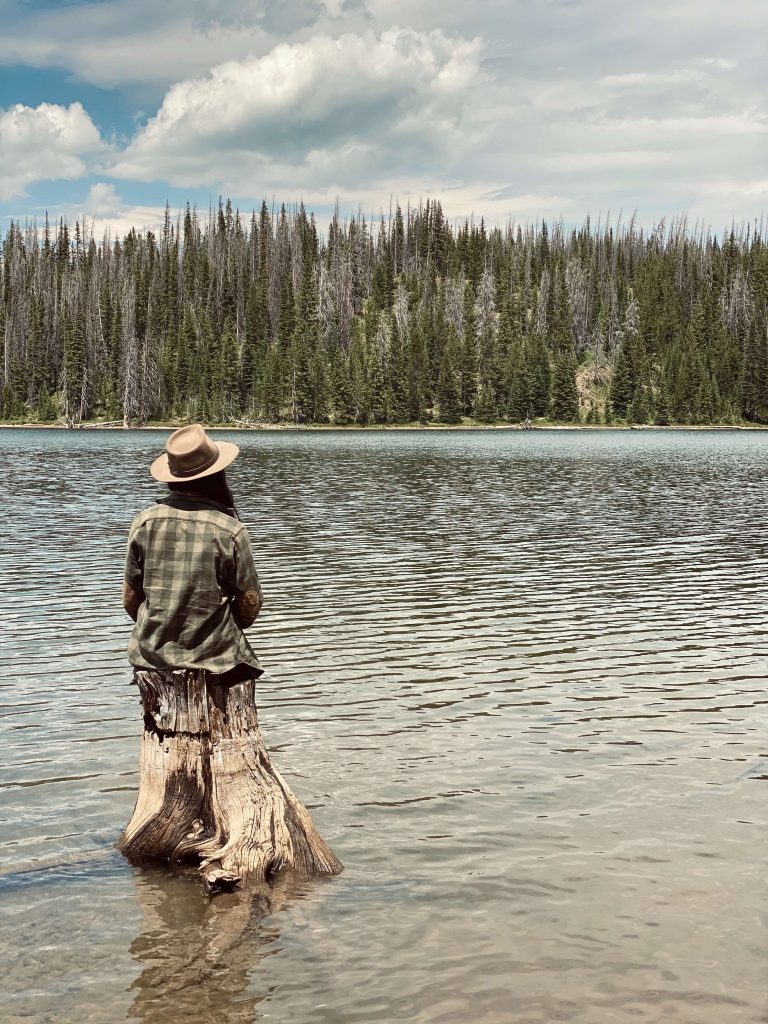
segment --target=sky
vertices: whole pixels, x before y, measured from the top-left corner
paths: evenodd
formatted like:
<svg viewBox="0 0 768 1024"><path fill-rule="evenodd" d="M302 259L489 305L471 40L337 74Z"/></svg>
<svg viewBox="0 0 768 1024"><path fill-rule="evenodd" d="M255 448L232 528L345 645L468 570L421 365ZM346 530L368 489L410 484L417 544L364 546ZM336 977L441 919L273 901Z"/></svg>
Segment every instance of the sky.
<svg viewBox="0 0 768 1024"><path fill-rule="evenodd" d="M413 205L429 197L439 198L449 218L484 217L489 224L563 218L566 223L635 217L646 226L682 215L717 232L768 213L768 3L764 0L354 0L262 0L0 0L0 219L84 218L96 235L157 226L167 201L175 212L189 202L204 211L222 195L248 213L261 203L304 202L322 222L337 202L343 213L387 214L394 199Z"/></svg>

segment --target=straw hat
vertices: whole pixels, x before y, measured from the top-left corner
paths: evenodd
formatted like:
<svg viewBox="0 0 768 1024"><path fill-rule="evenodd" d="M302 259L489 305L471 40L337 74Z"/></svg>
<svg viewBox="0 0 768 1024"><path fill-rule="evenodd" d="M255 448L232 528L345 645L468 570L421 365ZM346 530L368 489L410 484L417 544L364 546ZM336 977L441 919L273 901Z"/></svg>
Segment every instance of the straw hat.
<svg viewBox="0 0 768 1024"><path fill-rule="evenodd" d="M221 441L215 443L207 436L203 427L199 423L177 429L167 440L165 453L158 457L151 465L150 472L155 479L166 483L191 481L217 473L233 462L239 453L239 447L233 443Z"/></svg>

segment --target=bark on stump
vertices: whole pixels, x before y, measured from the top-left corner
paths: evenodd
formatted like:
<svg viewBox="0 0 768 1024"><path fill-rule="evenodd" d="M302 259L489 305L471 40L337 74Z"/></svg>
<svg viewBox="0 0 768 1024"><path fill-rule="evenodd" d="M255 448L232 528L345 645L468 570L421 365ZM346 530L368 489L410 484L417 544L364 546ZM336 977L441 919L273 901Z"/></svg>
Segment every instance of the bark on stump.
<svg viewBox="0 0 768 1024"><path fill-rule="evenodd" d="M133 862L156 858L197 864L208 891L232 888L242 879L264 880L287 868L304 875L338 873L344 868L315 829L309 814L270 762L258 727L254 680L227 685L216 684L206 672L186 671L169 672L141 671L136 674L145 716L140 756L140 787L133 815L116 846Z"/></svg>

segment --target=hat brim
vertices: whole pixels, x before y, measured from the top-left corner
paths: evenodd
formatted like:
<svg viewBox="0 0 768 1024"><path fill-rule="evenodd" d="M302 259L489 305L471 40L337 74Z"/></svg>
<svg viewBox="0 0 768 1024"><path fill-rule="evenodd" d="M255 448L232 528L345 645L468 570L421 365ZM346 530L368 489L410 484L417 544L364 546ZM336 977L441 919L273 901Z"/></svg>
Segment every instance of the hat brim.
<svg viewBox="0 0 768 1024"><path fill-rule="evenodd" d="M158 481L168 483L182 483L194 481L214 474L222 470L232 463L238 455L240 450L236 444L225 441L213 441L219 452L217 460L203 471L194 475L174 476L170 469L167 452L162 454L150 465L150 473Z"/></svg>

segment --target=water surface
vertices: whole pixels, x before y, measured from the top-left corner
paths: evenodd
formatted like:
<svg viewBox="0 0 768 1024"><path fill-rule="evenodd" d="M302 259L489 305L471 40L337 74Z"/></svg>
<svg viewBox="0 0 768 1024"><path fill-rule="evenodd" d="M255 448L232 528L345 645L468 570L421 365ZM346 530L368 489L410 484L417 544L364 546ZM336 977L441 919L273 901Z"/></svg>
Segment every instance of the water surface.
<svg viewBox="0 0 768 1024"><path fill-rule="evenodd" d="M254 545L267 603L251 637L268 671L258 684L262 728L273 757L348 870L336 879L207 899L184 873L129 867L111 848L134 803L140 720L124 652L130 625L119 604L125 536L131 517L161 492L146 472L166 433L0 430L4 523L0 539L0 782L1 1016L4 1022L329 1022L668 1022L757 1024L768 1019L768 936L764 858L768 805L767 689L768 435L733 432L257 432L232 435L243 451L230 476Z"/></svg>

